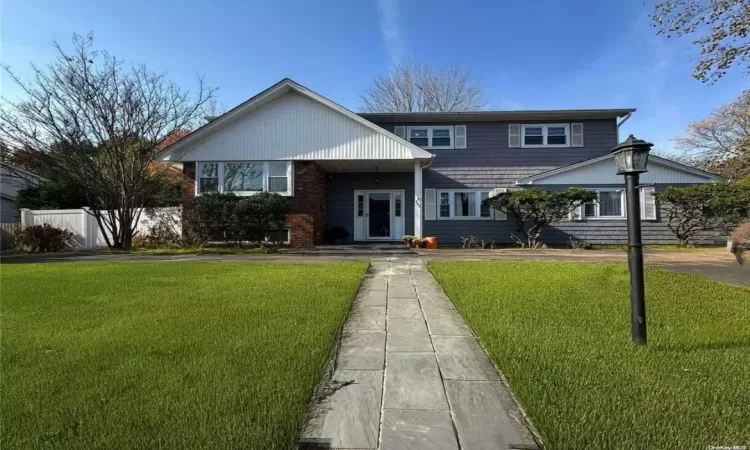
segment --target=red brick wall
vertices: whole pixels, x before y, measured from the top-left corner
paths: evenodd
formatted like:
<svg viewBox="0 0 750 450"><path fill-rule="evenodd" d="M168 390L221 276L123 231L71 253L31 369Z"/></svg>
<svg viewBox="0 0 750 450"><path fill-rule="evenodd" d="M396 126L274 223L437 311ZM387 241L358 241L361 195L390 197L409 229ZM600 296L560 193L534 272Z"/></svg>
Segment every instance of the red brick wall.
<svg viewBox="0 0 750 450"><path fill-rule="evenodd" d="M293 247L310 247L323 243L323 235L325 227L327 173L312 161L294 161L293 166L294 174L293 178L294 192L291 201L291 210L285 222L290 234L290 242ZM195 197L195 162L184 162L183 167L183 200L192 201Z"/></svg>
<svg viewBox="0 0 750 450"><path fill-rule="evenodd" d="M292 247L310 247L323 243L323 234L325 228L327 173L312 161L294 161L294 190L291 211L287 218L286 224L290 232L290 239Z"/></svg>
<svg viewBox="0 0 750 450"><path fill-rule="evenodd" d="M183 200L191 200L195 198L195 180L196 162L184 162L182 174L183 174L183 185L182 192Z"/></svg>

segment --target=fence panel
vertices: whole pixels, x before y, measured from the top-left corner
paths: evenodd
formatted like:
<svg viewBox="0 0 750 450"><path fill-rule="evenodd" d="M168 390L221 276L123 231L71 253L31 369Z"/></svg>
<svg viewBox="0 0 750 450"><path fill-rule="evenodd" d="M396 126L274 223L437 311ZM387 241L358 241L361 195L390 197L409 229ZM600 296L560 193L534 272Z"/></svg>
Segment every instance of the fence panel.
<svg viewBox="0 0 750 450"><path fill-rule="evenodd" d="M0 249L4 250L12 248L16 233L20 233L22 229L22 224L19 222L11 222L7 223L0 223Z"/></svg>
<svg viewBox="0 0 750 450"><path fill-rule="evenodd" d="M102 248L107 246L106 240L93 213L87 208L81 209L57 210L35 210L21 209L21 222L22 226L40 225L46 223L59 228L67 229L74 234L73 247L80 250ZM135 229L138 234L147 234L152 226L158 223L169 224L178 235L182 233L181 220L181 208L176 206L171 208L146 208L142 210ZM107 236L112 236L107 229Z"/></svg>

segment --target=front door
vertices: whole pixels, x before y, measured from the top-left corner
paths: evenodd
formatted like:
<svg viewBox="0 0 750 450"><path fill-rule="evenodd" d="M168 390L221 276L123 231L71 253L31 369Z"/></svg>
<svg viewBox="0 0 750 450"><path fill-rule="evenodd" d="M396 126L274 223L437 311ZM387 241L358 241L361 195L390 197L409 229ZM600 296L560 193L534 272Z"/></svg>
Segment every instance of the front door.
<svg viewBox="0 0 750 450"><path fill-rule="evenodd" d="M354 200L354 237L354 241L369 240L397 240L401 238L404 228L404 192L400 190L395 191L379 190L371 191L355 191Z"/></svg>

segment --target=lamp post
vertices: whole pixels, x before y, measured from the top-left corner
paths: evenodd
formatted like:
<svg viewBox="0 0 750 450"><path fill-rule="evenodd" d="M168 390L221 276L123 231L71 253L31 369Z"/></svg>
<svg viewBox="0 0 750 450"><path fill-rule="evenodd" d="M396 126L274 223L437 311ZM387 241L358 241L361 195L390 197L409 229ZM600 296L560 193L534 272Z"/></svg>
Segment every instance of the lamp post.
<svg viewBox="0 0 750 450"><path fill-rule="evenodd" d="M624 175L625 179L627 207L628 247L628 263L630 275L631 307L631 329L633 342L638 345L646 345L647 341L644 276L641 227L639 184L639 174L647 171L648 155L653 144L638 139L631 135L612 150L618 169L617 175Z"/></svg>

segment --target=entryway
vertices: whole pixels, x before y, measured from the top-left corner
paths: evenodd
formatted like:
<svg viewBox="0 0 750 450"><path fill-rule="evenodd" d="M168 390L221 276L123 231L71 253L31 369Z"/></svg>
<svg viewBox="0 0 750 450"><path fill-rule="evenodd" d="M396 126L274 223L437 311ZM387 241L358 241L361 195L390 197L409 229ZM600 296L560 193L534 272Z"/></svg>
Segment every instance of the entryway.
<svg viewBox="0 0 750 450"><path fill-rule="evenodd" d="M391 241L400 240L404 232L404 199L405 195L404 190L367 190L367 191L354 191L354 241Z"/></svg>

